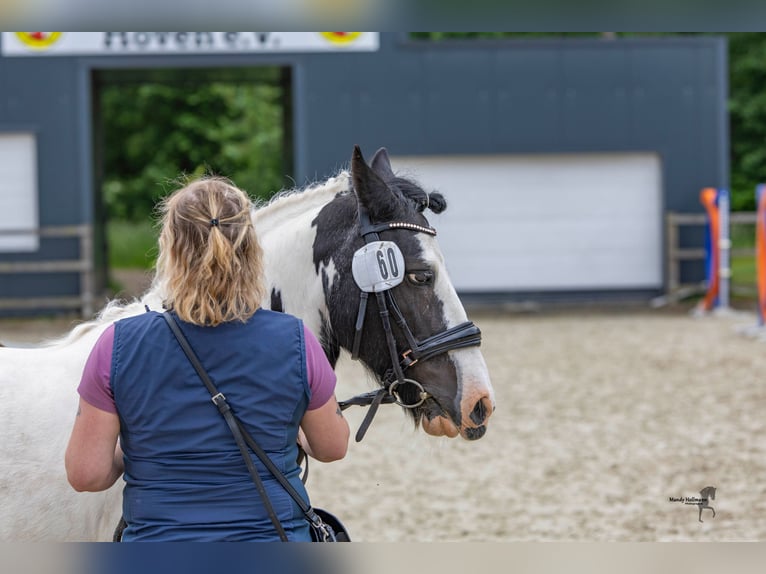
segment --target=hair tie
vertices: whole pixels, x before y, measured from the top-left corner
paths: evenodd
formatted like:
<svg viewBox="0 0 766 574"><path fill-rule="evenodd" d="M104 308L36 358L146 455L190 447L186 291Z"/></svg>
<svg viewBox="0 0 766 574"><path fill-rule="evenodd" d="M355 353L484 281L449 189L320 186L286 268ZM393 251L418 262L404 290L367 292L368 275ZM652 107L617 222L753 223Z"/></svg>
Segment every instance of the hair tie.
<svg viewBox="0 0 766 574"><path fill-rule="evenodd" d="M218 227L219 225L219 220L218 218L214 218L210 220L210 223L211 227Z"/></svg>

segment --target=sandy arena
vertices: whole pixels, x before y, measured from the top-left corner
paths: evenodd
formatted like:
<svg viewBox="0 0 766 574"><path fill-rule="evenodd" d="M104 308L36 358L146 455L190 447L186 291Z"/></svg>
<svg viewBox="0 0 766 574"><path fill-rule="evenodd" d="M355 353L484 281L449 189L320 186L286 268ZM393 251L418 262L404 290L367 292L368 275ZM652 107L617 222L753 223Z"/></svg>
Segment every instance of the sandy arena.
<svg viewBox="0 0 766 574"><path fill-rule="evenodd" d="M755 314L696 319L681 311L582 311L529 313L475 312L470 316L484 331L483 351L495 386L497 408L485 437L476 442L432 438L416 431L398 407L383 406L362 444L352 443L346 460L332 464L311 463L309 488L314 504L338 513L356 541L737 541L766 540L766 344L737 334L736 327L755 324ZM0 321L0 341L28 342L63 333L73 325L71 320L48 321ZM372 384L357 365L345 360L339 369L341 399L370 389ZM698 505L669 500L697 496L708 485L717 489L712 511L705 509L700 524ZM354 433L365 411L354 406L346 412Z"/></svg>

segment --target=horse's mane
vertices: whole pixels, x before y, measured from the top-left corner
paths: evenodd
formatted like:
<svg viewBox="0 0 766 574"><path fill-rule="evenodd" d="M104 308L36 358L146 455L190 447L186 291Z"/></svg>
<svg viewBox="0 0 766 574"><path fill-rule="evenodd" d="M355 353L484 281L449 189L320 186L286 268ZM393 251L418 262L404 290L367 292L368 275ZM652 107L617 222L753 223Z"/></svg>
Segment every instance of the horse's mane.
<svg viewBox="0 0 766 574"><path fill-rule="evenodd" d="M305 188L296 188L279 191L267 203L256 203L253 215L256 221L264 217L273 217L277 211L292 213L295 208L307 209L319 205L324 205L330 201L339 194L351 193L351 178L349 170L343 170L327 180L311 184ZM419 212L428 209L437 214L443 212L448 204L440 192L427 192L414 180L408 177L398 175L392 180L386 183L396 188L408 199L414 203Z"/></svg>
<svg viewBox="0 0 766 574"><path fill-rule="evenodd" d="M108 302L106 306L100 311L94 319L83 322L77 325L70 331L61 337L48 340L41 346L66 346L74 343L90 333L97 328L102 328L120 319L136 315L146 311L145 304L142 300L137 299L127 302L123 300L117 299Z"/></svg>
<svg viewBox="0 0 766 574"><path fill-rule="evenodd" d="M326 204L339 194L350 192L350 172L342 171L335 176L323 181L314 183L305 188L296 188L283 190L275 194L269 201L264 203L260 202L256 203L253 212L253 217L256 223L257 231L257 223L265 218L276 218L280 220L291 216L295 211L308 209Z"/></svg>

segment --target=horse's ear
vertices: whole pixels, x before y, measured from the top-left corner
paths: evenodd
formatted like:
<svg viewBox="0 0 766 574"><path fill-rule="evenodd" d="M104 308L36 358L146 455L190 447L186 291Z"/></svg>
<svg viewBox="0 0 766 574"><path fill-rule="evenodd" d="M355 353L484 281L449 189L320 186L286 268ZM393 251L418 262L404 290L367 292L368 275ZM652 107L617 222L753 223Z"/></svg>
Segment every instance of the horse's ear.
<svg viewBox="0 0 766 574"><path fill-rule="evenodd" d="M374 155L370 163L372 170L380 176L385 181L392 181L395 177L390 162L390 160L386 148L380 148Z"/></svg>
<svg viewBox="0 0 766 574"><path fill-rule="evenodd" d="M395 217L400 201L388 186L382 177L366 164L359 146L355 146L352 156L351 169L354 190L361 205L365 207L373 220L378 221L387 221Z"/></svg>

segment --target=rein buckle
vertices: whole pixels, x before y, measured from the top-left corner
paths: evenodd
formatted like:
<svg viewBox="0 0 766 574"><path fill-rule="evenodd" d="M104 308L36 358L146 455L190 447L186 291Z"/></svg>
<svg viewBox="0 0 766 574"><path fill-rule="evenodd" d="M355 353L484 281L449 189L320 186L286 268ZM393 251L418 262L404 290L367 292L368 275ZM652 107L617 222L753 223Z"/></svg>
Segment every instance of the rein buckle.
<svg viewBox="0 0 766 574"><path fill-rule="evenodd" d="M413 352L412 348L402 353L402 358L400 363L403 370L404 370L414 365L419 362L419 358L410 359L410 356Z"/></svg>

